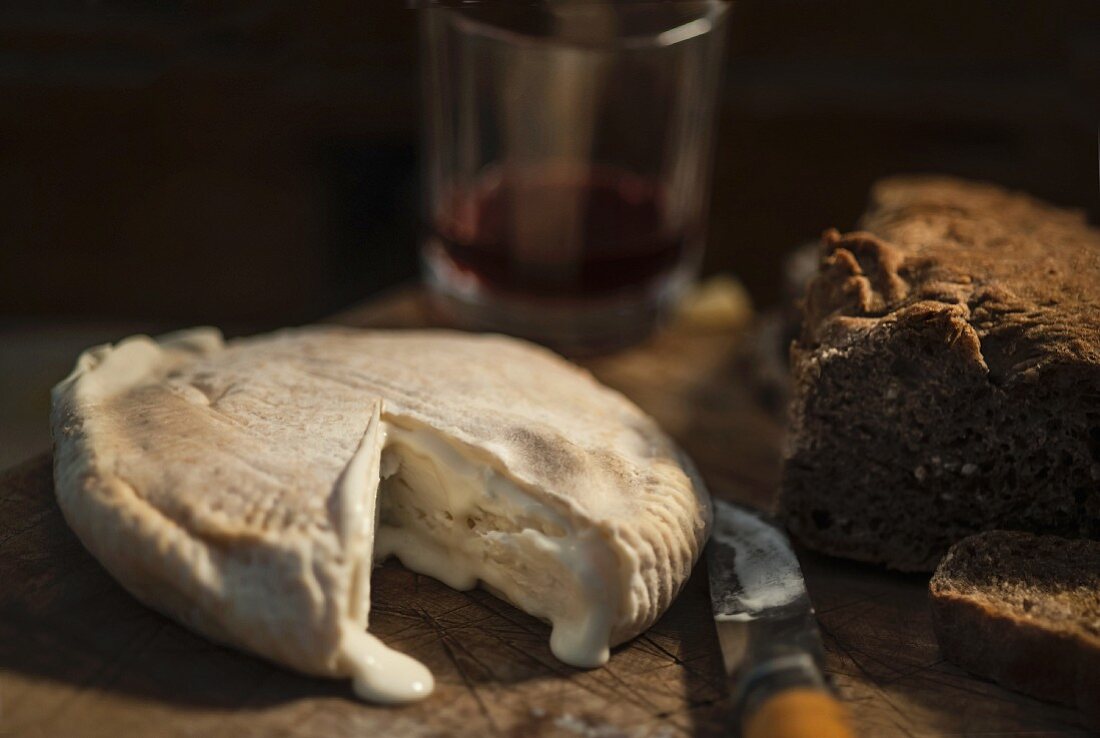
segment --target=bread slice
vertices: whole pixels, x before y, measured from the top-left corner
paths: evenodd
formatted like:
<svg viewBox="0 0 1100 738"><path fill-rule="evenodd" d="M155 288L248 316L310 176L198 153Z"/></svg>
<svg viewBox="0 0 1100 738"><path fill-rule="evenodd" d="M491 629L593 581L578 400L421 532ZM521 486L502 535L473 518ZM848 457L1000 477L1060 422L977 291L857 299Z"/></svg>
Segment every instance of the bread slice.
<svg viewBox="0 0 1100 738"><path fill-rule="evenodd" d="M1059 702L1079 708L1090 725L1100 728L1100 546L1099 542L1003 531L993 531L968 537L952 547L929 582L933 622L943 656L965 669L1041 699Z"/></svg>
<svg viewBox="0 0 1100 738"><path fill-rule="evenodd" d="M789 527L806 545L828 553L912 571L931 571L952 543L972 533L999 528L1076 537L1100 537L1100 232L1089 227L1082 216L997 187L941 177L908 177L885 180L877 185L859 233L825 235L818 272L808 289L802 331L791 352L795 390L781 501Z"/></svg>

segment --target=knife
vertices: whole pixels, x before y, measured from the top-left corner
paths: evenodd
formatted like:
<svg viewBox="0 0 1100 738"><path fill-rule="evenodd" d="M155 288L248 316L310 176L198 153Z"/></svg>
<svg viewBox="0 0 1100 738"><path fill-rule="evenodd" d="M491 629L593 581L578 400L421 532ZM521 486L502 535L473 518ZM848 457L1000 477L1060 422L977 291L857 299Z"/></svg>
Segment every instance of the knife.
<svg viewBox="0 0 1100 738"><path fill-rule="evenodd" d="M845 710L830 691L822 674L823 647L799 564L786 534L764 517L737 505L716 499L714 530L706 552L714 619L726 671L733 687L733 700L741 735L745 738L850 738L854 736Z"/></svg>

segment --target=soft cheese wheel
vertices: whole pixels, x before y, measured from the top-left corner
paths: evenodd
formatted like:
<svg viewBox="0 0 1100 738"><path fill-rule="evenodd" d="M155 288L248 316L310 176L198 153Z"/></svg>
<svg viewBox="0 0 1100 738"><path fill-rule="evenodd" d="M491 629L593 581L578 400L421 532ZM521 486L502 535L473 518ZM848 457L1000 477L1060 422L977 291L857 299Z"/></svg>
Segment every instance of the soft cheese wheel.
<svg viewBox="0 0 1100 738"><path fill-rule="evenodd" d="M55 388L53 415L57 495L66 519L90 551L136 597L208 636L310 674L353 677L359 694L372 700L401 701L422 697L432 689L428 670L367 634L370 569L375 558L396 555L406 566L460 589L481 584L526 611L552 623L551 650L566 663L594 667L606 661L609 647L641 633L666 609L687 578L707 536L710 504L654 422L630 402L548 351L512 339L439 331L368 331L333 328L305 328L225 343L213 329L197 329L155 340L140 336L84 353L73 373Z"/></svg>

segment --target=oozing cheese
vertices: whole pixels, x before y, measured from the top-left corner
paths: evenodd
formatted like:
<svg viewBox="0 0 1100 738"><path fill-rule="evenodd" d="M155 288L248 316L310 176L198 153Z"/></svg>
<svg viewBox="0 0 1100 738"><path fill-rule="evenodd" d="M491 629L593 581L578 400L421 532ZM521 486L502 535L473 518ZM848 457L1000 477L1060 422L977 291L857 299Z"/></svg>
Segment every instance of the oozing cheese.
<svg viewBox="0 0 1100 738"><path fill-rule="evenodd" d="M341 479L341 493L348 502L341 524L349 541L357 541L361 557L372 544L374 563L394 555L407 567L462 591L483 583L490 591L552 625L550 649L562 662L581 667L595 667L607 662L619 595L619 578L613 555L593 528L578 529L569 519L540 503L488 465L474 462L430 430L405 428L391 423L369 429ZM358 626L369 606L369 569L360 572L342 650L346 669L352 673L356 695L373 702L398 703L420 699L430 694L435 684L429 670L413 658L393 650Z"/></svg>
<svg viewBox="0 0 1100 738"><path fill-rule="evenodd" d="M403 428L391 423L382 460L379 502L380 517L375 542L376 561L394 555L410 569L433 577L456 589L470 589L480 581L491 591L552 625L551 650L562 661L575 666L595 667L608 661L610 633L618 610L619 576L613 555L594 529L577 527L569 519L545 506L489 466L467 459L457 448L428 430Z"/></svg>
<svg viewBox="0 0 1100 738"><path fill-rule="evenodd" d="M355 570L355 580L352 584L349 610L341 627L343 668L351 674L356 695L367 701L394 704L419 700L429 695L435 686L432 674L425 666L411 657L391 649L364 629L369 609L371 557L377 525L377 496L382 447L386 439L386 425L382 423L376 410L355 452L345 468L338 484L342 515L339 521L341 538L346 542L348 556L363 563Z"/></svg>

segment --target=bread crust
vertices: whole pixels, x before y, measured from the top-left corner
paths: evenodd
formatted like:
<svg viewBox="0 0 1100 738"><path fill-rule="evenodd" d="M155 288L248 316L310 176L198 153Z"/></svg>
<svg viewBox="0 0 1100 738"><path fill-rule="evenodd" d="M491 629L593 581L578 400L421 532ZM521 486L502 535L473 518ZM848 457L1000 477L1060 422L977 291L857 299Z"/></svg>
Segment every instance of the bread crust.
<svg viewBox="0 0 1100 738"><path fill-rule="evenodd" d="M829 553L910 571L930 571L954 541L981 530L1009 528L1074 537L1100 537L1100 233L1088 227L1080 213L1060 209L997 187L942 177L898 177L878 183L859 232L824 234L818 272L807 291L802 332L791 351L794 388L781 494L781 508L791 530L805 545Z"/></svg>

